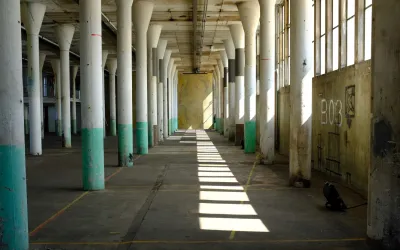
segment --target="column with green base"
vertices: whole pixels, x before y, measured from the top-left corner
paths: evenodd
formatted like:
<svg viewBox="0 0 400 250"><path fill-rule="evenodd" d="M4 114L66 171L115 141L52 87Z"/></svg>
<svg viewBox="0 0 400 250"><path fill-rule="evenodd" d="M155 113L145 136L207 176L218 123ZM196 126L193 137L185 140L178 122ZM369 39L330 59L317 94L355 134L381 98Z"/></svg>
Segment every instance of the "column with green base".
<svg viewBox="0 0 400 250"><path fill-rule="evenodd" d="M140 0L134 2L133 8L134 12L133 16L136 33L136 108L137 106L136 113L136 133L137 153L141 155L148 154L149 145L148 140L149 135L148 132L149 127L148 124L148 118L147 85L147 32L154 6L154 3L148 1Z"/></svg>
<svg viewBox="0 0 400 250"><path fill-rule="evenodd" d="M2 35L0 37L0 74L1 78L0 85L0 181L1 185L0 192L0 241L1 249L14 249L29 250L28 223L25 160L24 123L24 112L23 93L22 66L21 24L20 15L20 1L0 0L0 30Z"/></svg>
<svg viewBox="0 0 400 250"><path fill-rule="evenodd" d="M103 127L102 94L102 40L101 36L102 32L101 17L101 2L96 0L80 1L80 36L81 58L80 63L81 73L80 77L83 84L81 85L82 97L81 101L82 133L82 153L83 175L83 190L101 190L105 188L104 175L104 143L103 138L104 134ZM95 36L92 34L99 34Z"/></svg>
<svg viewBox="0 0 400 250"><path fill-rule="evenodd" d="M117 51L118 79L117 89L118 103L117 108L118 116L117 126L118 132L118 165L121 167L133 167L133 128L132 121L133 123L132 112L132 6L133 0L116 0L117 10L117 21L118 25L117 36Z"/></svg>
<svg viewBox="0 0 400 250"><path fill-rule="evenodd" d="M245 153L255 153L256 149L256 43L256 33L260 15L260 7L258 1L253 1L249 2L243 2L238 4L238 8L245 34L245 108L244 145L244 149Z"/></svg>

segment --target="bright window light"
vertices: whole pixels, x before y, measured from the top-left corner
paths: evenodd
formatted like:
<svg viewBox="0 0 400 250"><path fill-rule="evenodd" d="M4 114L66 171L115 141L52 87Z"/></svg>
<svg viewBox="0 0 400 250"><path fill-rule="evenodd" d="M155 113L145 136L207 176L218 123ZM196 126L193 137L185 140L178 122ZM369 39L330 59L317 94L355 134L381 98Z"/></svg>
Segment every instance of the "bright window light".
<svg viewBox="0 0 400 250"><path fill-rule="evenodd" d="M230 172L198 172L198 176L202 176L205 177L203 176L212 177L220 177L218 176L224 177L228 177L235 176Z"/></svg>
<svg viewBox="0 0 400 250"><path fill-rule="evenodd" d="M229 171L231 170L227 167L199 167L198 170L201 171Z"/></svg>
<svg viewBox="0 0 400 250"><path fill-rule="evenodd" d="M243 190L245 189L241 186L222 186L206 185L200 185L200 189L218 190Z"/></svg>
<svg viewBox="0 0 400 250"><path fill-rule="evenodd" d="M216 218L200 217L199 220L200 228L204 230L208 230L229 231L254 232L270 232L265 226L260 219L254 219L232 218Z"/></svg>
<svg viewBox="0 0 400 250"><path fill-rule="evenodd" d="M209 162L218 162L225 163L226 161L225 160L211 159L198 159L198 162L202 162L200 163L204 162L206 163Z"/></svg>
<svg viewBox="0 0 400 250"><path fill-rule="evenodd" d="M204 200L223 201L249 201L249 199L246 193L244 192L234 192L214 191L200 191L200 200Z"/></svg>
<svg viewBox="0 0 400 250"><path fill-rule="evenodd" d="M235 215L257 215L257 214L253 207L249 204L227 204L205 203L200 203L199 206L199 213L202 214L214 214Z"/></svg>
<svg viewBox="0 0 400 250"><path fill-rule="evenodd" d="M237 179L234 177L199 177L199 182L203 182L218 183L238 183Z"/></svg>
<svg viewBox="0 0 400 250"><path fill-rule="evenodd" d="M202 163L197 165L200 167L226 167L229 165L225 164L208 164Z"/></svg>

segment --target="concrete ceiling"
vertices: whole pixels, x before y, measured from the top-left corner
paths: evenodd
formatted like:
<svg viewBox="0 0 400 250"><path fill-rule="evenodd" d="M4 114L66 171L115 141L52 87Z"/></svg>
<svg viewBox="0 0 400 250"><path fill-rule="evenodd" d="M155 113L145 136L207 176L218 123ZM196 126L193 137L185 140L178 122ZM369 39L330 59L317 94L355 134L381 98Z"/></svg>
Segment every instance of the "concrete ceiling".
<svg viewBox="0 0 400 250"><path fill-rule="evenodd" d="M223 48L223 39L230 38L229 24L240 22L240 18L236 5L239 2L243 2L243 0L196 0L197 4L197 38L193 39L193 0L152 0L155 4L151 20L151 24L159 24L163 27L161 35L161 39L168 40L167 49L172 49L172 58L180 58L177 64L180 71L190 72L194 69L193 60L193 41L200 47L197 51L201 51L200 60L200 71L212 71L213 67L220 55L218 49L211 48ZM72 52L79 55L79 0L36 0L45 4L47 8L40 35L49 40L57 43L54 28L57 24L66 23L74 23L76 28L71 48ZM102 0L103 24L103 48L112 51L116 51L116 29L118 29L115 0ZM44 49L49 56L47 60L57 56L57 51L49 49ZM135 47L135 31L133 26L133 47ZM203 18L205 22L203 26Z"/></svg>

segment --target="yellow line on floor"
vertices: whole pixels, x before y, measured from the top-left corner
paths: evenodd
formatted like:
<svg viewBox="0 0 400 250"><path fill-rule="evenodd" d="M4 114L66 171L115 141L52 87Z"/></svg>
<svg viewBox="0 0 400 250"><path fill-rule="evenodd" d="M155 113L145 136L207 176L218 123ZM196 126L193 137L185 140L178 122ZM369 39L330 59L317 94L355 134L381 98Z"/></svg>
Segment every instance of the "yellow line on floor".
<svg viewBox="0 0 400 250"><path fill-rule="evenodd" d="M247 192L247 190L249 186L251 178L253 174L255 168L257 164L257 162L256 160L253 164L252 168L249 174L246 184L244 188L244 192ZM230 240L233 240L235 236L236 231L232 230L234 231L231 231L231 233L229 237ZM243 204L243 202L242 200L240 204Z"/></svg>
<svg viewBox="0 0 400 250"><path fill-rule="evenodd" d="M86 191L64 207L49 218L38 226L33 230L29 233L29 236L33 236L41 229L50 222L56 218L77 202L89 193L89 191Z"/></svg>
<svg viewBox="0 0 400 250"><path fill-rule="evenodd" d="M136 244L195 244L218 243L226 243L230 244L233 243L237 244L250 243L313 243L336 242L342 242L363 241L367 238L334 238L332 239L301 239L263 240L187 240L183 241L177 240L138 240L119 242L31 242L30 245L113 245Z"/></svg>
<svg viewBox="0 0 400 250"><path fill-rule="evenodd" d="M53 215L38 226L29 233L29 236L33 236L41 229L49 223L55 219L80 200L90 192L88 191L86 191L80 195L71 202L61 209L54 214ZM105 182L109 181L111 178L117 174L122 171L123 168L119 168L119 169L109 176L105 178ZM140 158L140 155L133 160L134 161L135 161Z"/></svg>

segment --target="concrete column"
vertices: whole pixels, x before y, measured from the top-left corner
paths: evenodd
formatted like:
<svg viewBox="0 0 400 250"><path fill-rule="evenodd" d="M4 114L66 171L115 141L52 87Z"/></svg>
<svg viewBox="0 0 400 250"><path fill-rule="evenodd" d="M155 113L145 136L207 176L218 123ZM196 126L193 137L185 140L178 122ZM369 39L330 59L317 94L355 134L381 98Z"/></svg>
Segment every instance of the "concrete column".
<svg viewBox="0 0 400 250"><path fill-rule="evenodd" d="M220 78L221 80L220 74L220 70L218 64L214 66L215 78L215 97L216 103L215 101L216 121L216 130L218 133L221 129L221 116L220 111L221 107L220 98Z"/></svg>
<svg viewBox="0 0 400 250"><path fill-rule="evenodd" d="M0 82L0 182L2 187L0 189L0 218L1 222L0 231L0 236L2 249L14 249L29 250L28 224L25 161L24 125L23 120L24 105L23 98L22 63L21 25L20 14L20 1L0 0L0 30L1 34L0 39L0 75L2 80ZM37 132L40 140L40 131ZM40 103L39 97L37 107ZM38 121L40 125L40 119Z"/></svg>
<svg viewBox="0 0 400 250"><path fill-rule="evenodd" d="M217 124L216 120L217 108L217 102L216 85L216 73L215 68L214 66L212 83L213 85L213 127L216 132L217 130Z"/></svg>
<svg viewBox="0 0 400 250"><path fill-rule="evenodd" d="M223 40L225 48L226 53L228 58L228 83L229 81L228 88L229 108L229 112L228 123L227 123L229 130L228 135L229 141L235 142L235 48L231 37L230 39Z"/></svg>
<svg viewBox="0 0 400 250"><path fill-rule="evenodd" d="M171 55L172 51L170 50L166 50L164 57L164 61L165 65L164 66L165 72L167 72L164 77L165 77L164 88L164 95L163 99L164 111L164 138L168 138L169 134L169 130L168 109L168 87L170 83L172 80L172 71L175 59L171 58Z"/></svg>
<svg viewBox="0 0 400 250"><path fill-rule="evenodd" d="M115 81L117 66L117 59L115 58L110 58L107 63L107 67L109 71L109 91L110 119L110 135L112 136L116 136L117 134L116 119L116 90Z"/></svg>
<svg viewBox="0 0 400 250"><path fill-rule="evenodd" d="M244 53L244 44L245 46L244 32L242 24L234 24L229 26L231 35L235 46L235 122L236 126L235 135L235 145L239 146L244 138L244 66L245 62Z"/></svg>
<svg viewBox="0 0 400 250"><path fill-rule="evenodd" d="M174 85L174 92L173 90L174 96L174 101L173 122L173 133L177 131L178 127L178 91L179 75L179 71L177 71L176 76L175 82Z"/></svg>
<svg viewBox="0 0 400 250"><path fill-rule="evenodd" d="M371 74L372 80L372 109L373 119L372 120L370 164L369 176L367 226L367 234L368 238L378 245L372 249L389 249L391 250L400 249L400 196L399 161L400 127L400 118L396 108L399 106L399 98L398 94L400 89L399 78L400 78L399 63L399 56L397 52L400 48L400 34L396 24L400 22L400 2L396 0L387 0L383 1L374 1L373 4L372 41L373 41Z"/></svg>
<svg viewBox="0 0 400 250"><path fill-rule="evenodd" d="M22 5L22 20L26 29L27 34L28 62L28 76L29 106L30 149L30 155L42 155L41 125L40 98L40 69L39 46L39 33L42 23L46 8L46 5L32 2L24 2Z"/></svg>
<svg viewBox="0 0 400 250"><path fill-rule="evenodd" d="M68 148L72 148L71 139L71 116L70 107L71 103L70 92L70 70L69 53L70 47L74 33L75 29L74 25L65 24L56 26L55 31L57 39L59 43L60 48L61 74L61 80L62 98L62 117L63 139L63 147Z"/></svg>
<svg viewBox="0 0 400 250"><path fill-rule="evenodd" d="M253 0L253 1L238 3L238 7L244 30L245 34L245 106L245 116L244 139L245 137L244 145L245 153L255 153L256 149L256 33L260 15L260 9L258 1Z"/></svg>
<svg viewBox="0 0 400 250"><path fill-rule="evenodd" d="M44 125L43 108L44 108L43 103L43 68L46 56L46 53L42 52L40 52L39 57L39 61L40 79L40 106L41 124L41 136L43 140L44 138Z"/></svg>
<svg viewBox="0 0 400 250"><path fill-rule="evenodd" d="M81 56L80 60L81 78L81 91L82 95L81 102L82 134L83 186L84 190L100 190L104 189L104 141L102 103L102 35L101 12L101 1L95 0L80 1L80 46Z"/></svg>
<svg viewBox="0 0 400 250"><path fill-rule="evenodd" d="M136 101L137 113L136 118L137 120L136 125L137 153L141 155L148 154L148 119L147 96L147 32L148 28L154 6L155 3L141 0L134 2L134 12L133 16L136 33Z"/></svg>
<svg viewBox="0 0 400 250"><path fill-rule="evenodd" d="M133 0L116 0L117 10L117 21L118 25L117 36L117 62L118 66L117 91L118 101L117 108L117 115L118 147L118 164L122 167L133 167L133 131L132 104L133 106L132 97L132 7Z"/></svg>
<svg viewBox="0 0 400 250"><path fill-rule="evenodd" d="M313 55L314 21L312 3L310 0L299 0L295 1L290 1L291 18L290 41L291 61L290 74L291 115L290 113L290 170L290 185L309 187L311 176L311 161L312 107L312 78L314 74Z"/></svg>
<svg viewBox="0 0 400 250"><path fill-rule="evenodd" d="M79 69L79 65L75 65L71 67L72 71L72 110L72 134L76 135L77 134L77 130L76 111L76 77Z"/></svg>
<svg viewBox="0 0 400 250"><path fill-rule="evenodd" d="M106 110L105 103L105 67L109 53L109 51L105 50L103 50L102 53L102 103L103 121L103 128L104 138L106 138L106 115L105 108Z"/></svg>
<svg viewBox="0 0 400 250"><path fill-rule="evenodd" d="M221 58L220 60L219 58L218 63L220 76L219 74L219 108L220 124L220 128L219 132L222 136L224 133L224 66Z"/></svg>
<svg viewBox="0 0 400 250"><path fill-rule="evenodd" d="M55 123L57 137L58 136L62 136L62 126L61 119L62 115L61 102L61 77L60 70L61 72L60 65L60 60L58 59L52 59L51 62L52 67L54 74L54 78L56 82L56 125Z"/></svg>
<svg viewBox="0 0 400 250"><path fill-rule="evenodd" d="M162 27L161 25L150 25L147 32L148 52L148 66L147 70L148 74L148 88L148 111L149 115L148 132L149 135L148 140L149 147L153 147L154 145L158 144L159 132L158 125L158 108L157 104L158 94L158 67L159 63L158 58L157 47Z"/></svg>
<svg viewBox="0 0 400 250"><path fill-rule="evenodd" d="M172 71L172 75L170 83L169 81L168 92L168 117L169 121L168 126L168 134L171 135L173 134L172 129L172 121L173 103L173 99L172 101L173 95L173 87L176 77L176 69L177 67L178 66L174 65Z"/></svg>
<svg viewBox="0 0 400 250"><path fill-rule="evenodd" d="M163 95L164 89L164 83L166 78L167 80L164 59L165 52L167 44L167 40L159 40L157 50L158 66L159 71L158 75L157 98L157 119L159 130L158 128L159 136L159 141L163 141L164 135L164 110L163 105L164 93Z"/></svg>
<svg viewBox="0 0 400 250"><path fill-rule="evenodd" d="M276 0L259 0L261 13L260 18L260 98L260 148L263 156L266 160L267 163L272 163L275 158L275 89L275 4Z"/></svg>
<svg viewBox="0 0 400 250"><path fill-rule="evenodd" d="M179 71L177 70L176 70L173 84L172 89L172 126L172 135L176 130L176 121L177 105L176 107L177 101L177 88Z"/></svg>
<svg viewBox="0 0 400 250"><path fill-rule="evenodd" d="M228 76L228 59L227 54L225 50L221 50L220 53L221 61L223 65L223 116L224 122L223 133L224 137L228 138L229 136L229 99Z"/></svg>

